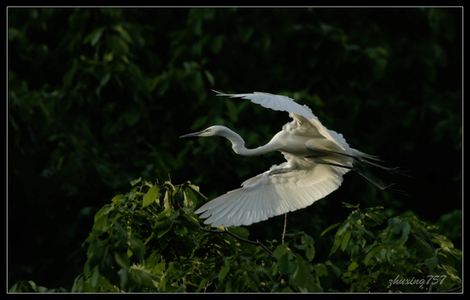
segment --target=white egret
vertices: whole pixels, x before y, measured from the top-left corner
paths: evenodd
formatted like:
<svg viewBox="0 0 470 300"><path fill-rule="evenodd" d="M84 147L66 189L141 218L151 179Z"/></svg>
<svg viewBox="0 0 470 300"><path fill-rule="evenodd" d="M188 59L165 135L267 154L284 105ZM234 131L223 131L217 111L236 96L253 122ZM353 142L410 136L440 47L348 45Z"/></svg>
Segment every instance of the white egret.
<svg viewBox="0 0 470 300"><path fill-rule="evenodd" d="M243 182L240 188L228 192L206 203L194 212L205 219L204 223L215 227L220 226L228 227L233 226L248 225L306 207L336 190L342 183L344 174L351 170L355 170L368 179L356 166L365 163L387 169L371 161L378 159L374 156L359 151L349 146L342 134L335 132L324 127L308 106L296 103L293 99L285 96L259 92L243 94L226 94L214 91L220 96L249 100L264 107L279 111L288 112L293 121L284 125L281 131L274 135L267 144L253 149L247 149L241 136L225 126L212 126L198 132L183 135L180 137L199 137L220 136L229 140L235 153L246 156L255 156L278 150L284 155L286 162L273 166L267 171Z"/></svg>

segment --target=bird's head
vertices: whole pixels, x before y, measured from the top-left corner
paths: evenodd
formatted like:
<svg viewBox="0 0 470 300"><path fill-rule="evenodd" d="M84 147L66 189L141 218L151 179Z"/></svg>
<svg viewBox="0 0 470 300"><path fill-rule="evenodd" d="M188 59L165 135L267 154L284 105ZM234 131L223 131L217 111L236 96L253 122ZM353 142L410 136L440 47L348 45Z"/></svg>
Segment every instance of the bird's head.
<svg viewBox="0 0 470 300"><path fill-rule="evenodd" d="M180 138L195 137L201 137L218 136L222 136L224 132L225 132L229 129L223 126L215 125L216 126L211 126L201 131L196 132L183 135L180 136Z"/></svg>

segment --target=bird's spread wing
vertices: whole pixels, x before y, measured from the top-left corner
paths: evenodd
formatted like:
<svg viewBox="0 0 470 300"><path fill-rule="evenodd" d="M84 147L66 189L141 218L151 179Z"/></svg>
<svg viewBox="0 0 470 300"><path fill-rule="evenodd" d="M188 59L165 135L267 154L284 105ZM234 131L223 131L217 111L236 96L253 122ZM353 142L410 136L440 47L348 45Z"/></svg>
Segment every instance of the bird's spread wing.
<svg viewBox="0 0 470 300"><path fill-rule="evenodd" d="M248 93L240 94L228 94L219 92L214 90L217 94L217 96L225 96L234 98L238 98L247 99L266 108L278 111L283 111L296 114L308 119L318 119L312 112L308 106L304 105L303 106L295 102L293 99L286 96L267 93L261 92Z"/></svg>
<svg viewBox="0 0 470 300"><path fill-rule="evenodd" d="M219 92L214 90L217 94L217 96L225 96L233 98L238 98L247 99L266 108L278 111L284 111L289 113L295 119L299 120L306 119L317 132L325 138L336 144L341 150L347 150L349 146L342 135L332 130L330 130L324 127L308 106L297 103L290 97L261 92L238 94L228 94Z"/></svg>
<svg viewBox="0 0 470 300"><path fill-rule="evenodd" d="M270 170L249 179L243 183L242 187L222 195L200 207L196 212L202 218L207 218L203 223L215 226L223 226L228 227L233 226L248 225L306 207L337 189L342 183L342 175L348 171L341 168L318 164L311 162L309 167L289 169L289 162L274 167Z"/></svg>

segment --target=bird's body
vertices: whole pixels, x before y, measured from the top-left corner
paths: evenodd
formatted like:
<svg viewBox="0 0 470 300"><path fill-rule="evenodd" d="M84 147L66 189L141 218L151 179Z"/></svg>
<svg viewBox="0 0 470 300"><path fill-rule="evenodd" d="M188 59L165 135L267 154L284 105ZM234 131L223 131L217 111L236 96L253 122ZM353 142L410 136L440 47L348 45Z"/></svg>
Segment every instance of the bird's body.
<svg viewBox="0 0 470 300"><path fill-rule="evenodd" d="M231 141L233 151L239 155L250 156L261 155L270 152L279 151L284 155L286 162L273 166L267 171L243 182L241 188L229 192L203 205L196 211L202 218L206 218L205 223L214 226L231 226L248 225L265 220L269 218L306 207L328 195L339 187L343 180L343 175L354 168L354 162L364 162L368 163L376 158L350 147L342 135L334 131L325 128L307 106L302 106L286 96L255 92L251 94L228 94L218 93L218 96L226 96L250 100L267 108L289 112L293 120L283 126L282 130L273 136L267 144L253 149L246 149L244 141L240 135L225 126L212 126L200 132L185 135L181 137L198 136L222 136Z"/></svg>

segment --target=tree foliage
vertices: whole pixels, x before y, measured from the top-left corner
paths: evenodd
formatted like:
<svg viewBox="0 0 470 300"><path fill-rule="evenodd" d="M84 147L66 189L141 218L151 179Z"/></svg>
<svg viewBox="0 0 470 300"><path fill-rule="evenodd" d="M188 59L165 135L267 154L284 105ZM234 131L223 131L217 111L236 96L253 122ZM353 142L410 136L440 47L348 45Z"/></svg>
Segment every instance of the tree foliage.
<svg viewBox="0 0 470 300"><path fill-rule="evenodd" d="M453 246L452 242L438 232L437 227L425 223L412 214L391 217L387 217L382 207L360 209L358 205L344 204L351 214L344 221L329 227L316 239L304 232L296 230L287 234L287 241L284 245L275 240L264 241L268 245L248 243L249 230L242 227L229 228L229 232L204 228L193 212L196 206L204 202L198 187L190 183L175 185L168 181L161 184L138 180L133 182L134 187L127 193L116 195L96 213L92 230L85 242L87 257L82 273L76 276L71 292L316 292L349 291L354 292L453 291L461 289L461 252ZM10 291L28 291L47 292L46 288L36 286L34 282L19 282ZM418 285L391 284L396 277L426 279L426 283ZM316 254L316 242L331 246L330 254L325 258L319 258ZM337 230L332 239L327 238L333 230ZM427 281L433 275L438 281Z"/></svg>
<svg viewBox="0 0 470 300"><path fill-rule="evenodd" d="M276 218L249 227L250 239L271 241L270 250L283 257L282 272L261 275L252 270L251 262L227 258L230 268L216 258L212 267L228 273L209 282L207 290L225 290L224 283L236 273L233 265L257 275L268 284L281 277L283 284L266 286L262 290L304 289L364 290L366 280L360 277L380 268L381 272L369 289L382 290L392 269L371 258L365 263L366 254L373 250L388 253L382 243L391 239L385 230L401 232L401 226L410 227L409 237L397 251L405 260L400 266L409 274L417 272L413 230L422 227L431 236L438 233L422 224L438 224L440 233L458 249L461 245L462 129L461 108L461 14L459 9L423 8L359 9L317 8L264 9L258 8L161 8L147 9L125 8L8 8L8 69L9 285L14 290L46 290L35 283L71 290L75 276L83 271L73 288L93 290L97 279L110 281L103 289L135 290L142 286L133 281L130 269L135 262L145 267L147 257L128 256L117 248L112 250L129 259L129 267L119 275L111 267L114 262L97 269L80 245L86 238L88 248L98 240L90 237L95 215L106 207L117 217L116 203L107 203L115 194L126 193L130 180L140 177L145 181L158 178L180 183L189 180L202 187L209 199L232 189L245 179L283 160L276 153L259 159L237 157L223 140L180 141L178 135L220 123L237 130L251 147L265 143L289 119L286 115L234 100L222 100L213 96L211 89L233 92L263 91L288 95L309 106L325 126L342 133L353 147L377 155L408 171L411 178L393 178L407 195L378 191L353 174L347 174L341 189L306 209L290 214L288 227L293 235L283 247L277 249L283 220ZM348 241L328 244L329 235L319 237L325 228L352 218L341 206L341 202L361 203L361 207L384 206L382 224L366 229L374 239L355 225L356 233L342 233L366 252L344 253L349 247ZM192 213L177 209L183 230L199 238L202 248L211 239L223 246L225 239L233 243L225 250L232 254L255 254L270 268L274 260L253 245L236 246L232 237L197 230L183 219ZM317 277L315 263L325 264L332 249L332 255L344 262L354 257L350 278L333 277L328 265L327 275ZM148 183L155 187L145 198L136 192L136 199L120 198L115 201L142 201L146 205L132 208L144 215L156 205L152 199L163 199L170 185ZM317 286L306 287L291 281L290 271L302 261L309 261L298 272L309 273ZM453 267L442 274L460 274L455 264L441 262L438 254L435 268L418 266L427 275L438 274L446 266ZM231 289L253 290L238 272ZM153 229L153 217L144 221L142 215L134 221ZM459 285L454 277L447 285L432 288L451 289ZM437 249L444 247L423 236L424 241ZM191 277L185 290L197 290ZM315 257L312 264L306 252L314 248ZM174 258L164 256L166 270ZM129 276L126 285L121 285L120 276ZM136 233L146 236L136 222ZM139 193L148 193L146 184ZM180 265L181 273L189 266ZM306 246L310 238L316 243ZM161 257L148 265L158 264ZM366 211L358 210L356 218ZM114 247L117 240L105 247ZM107 234L118 238L114 231Z"/></svg>

